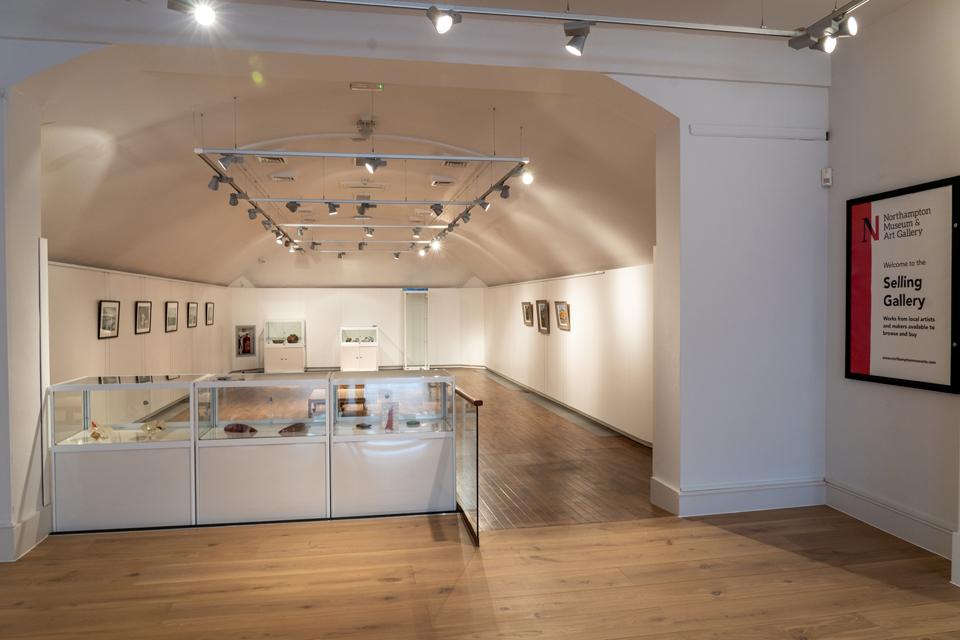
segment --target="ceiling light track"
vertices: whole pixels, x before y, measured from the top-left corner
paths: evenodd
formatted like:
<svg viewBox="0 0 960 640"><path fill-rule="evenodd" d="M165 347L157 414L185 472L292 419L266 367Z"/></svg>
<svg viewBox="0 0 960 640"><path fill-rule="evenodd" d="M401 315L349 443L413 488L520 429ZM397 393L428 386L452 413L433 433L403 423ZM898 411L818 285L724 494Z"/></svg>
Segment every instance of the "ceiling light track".
<svg viewBox="0 0 960 640"><path fill-rule="evenodd" d="M392 199L381 200L371 199L367 200L353 199L321 198L295 198L259 197L248 200L253 203L293 203L297 205L312 204L342 204L365 205L369 208L373 208L377 206L401 206L405 205L418 206L429 206L439 204L446 206L467 206L479 203L475 200L414 200ZM295 207L293 212L299 207Z"/></svg>
<svg viewBox="0 0 960 640"><path fill-rule="evenodd" d="M278 226L286 228L335 228L362 229L366 228L381 229L443 229L448 228L446 224L439 225L407 224L335 224L313 223L285 223Z"/></svg>
<svg viewBox="0 0 960 640"><path fill-rule="evenodd" d="M680 30L725 33L771 37L790 38L801 34L800 30L782 30L736 25L723 25L614 16L492 7L452 5L423 2L411 2L403 0L296 0L305 3L406 10L422 12L441 11L457 16L473 15L564 22L587 22L597 24Z"/></svg>
<svg viewBox="0 0 960 640"><path fill-rule="evenodd" d="M195 153L200 156L212 155L255 156L265 156L291 158L338 158L367 160L371 159L371 153L349 153L306 151L240 149L228 148L195 148ZM529 157L523 157L488 155L465 155L461 156L447 155L415 154L394 154L377 152L376 158L380 160L440 161L475 162L492 162L521 163L526 164L530 162Z"/></svg>

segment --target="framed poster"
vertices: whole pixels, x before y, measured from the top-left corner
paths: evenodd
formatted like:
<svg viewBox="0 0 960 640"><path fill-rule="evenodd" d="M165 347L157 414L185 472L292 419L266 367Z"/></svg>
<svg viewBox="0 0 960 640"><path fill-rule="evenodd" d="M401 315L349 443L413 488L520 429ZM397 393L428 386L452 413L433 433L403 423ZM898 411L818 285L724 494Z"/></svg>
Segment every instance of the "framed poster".
<svg viewBox="0 0 960 640"><path fill-rule="evenodd" d="M235 353L236 357L256 357L256 325L239 325L235 327Z"/></svg>
<svg viewBox="0 0 960 640"><path fill-rule="evenodd" d="M556 318L558 330L570 331L570 307L568 302L564 301L555 301Z"/></svg>
<svg viewBox="0 0 960 640"><path fill-rule="evenodd" d="M98 307L98 339L106 339L119 337L119 324L120 302L113 300L100 300Z"/></svg>
<svg viewBox="0 0 960 640"><path fill-rule="evenodd" d="M135 334L139 335L151 332L152 316L152 302L148 301L135 301Z"/></svg>
<svg viewBox="0 0 960 640"><path fill-rule="evenodd" d="M539 332L543 334L550 334L550 306L548 301L544 300L536 300L537 320L537 327Z"/></svg>
<svg viewBox="0 0 960 640"><path fill-rule="evenodd" d="M522 302L522 314L523 322L525 326L534 326L534 319L533 304L530 302Z"/></svg>
<svg viewBox="0 0 960 640"><path fill-rule="evenodd" d="M845 374L847 378L957 393L960 379L956 373L960 358L954 358L960 315L954 284L960 261L953 245L960 208L960 176L852 200L847 202L847 266L846 353Z"/></svg>
<svg viewBox="0 0 960 640"><path fill-rule="evenodd" d="M175 301L167 301L165 304L165 332L174 332L178 330L178 321L179 303Z"/></svg>
<svg viewBox="0 0 960 640"><path fill-rule="evenodd" d="M214 324L214 302L205 302L205 325L209 326Z"/></svg>

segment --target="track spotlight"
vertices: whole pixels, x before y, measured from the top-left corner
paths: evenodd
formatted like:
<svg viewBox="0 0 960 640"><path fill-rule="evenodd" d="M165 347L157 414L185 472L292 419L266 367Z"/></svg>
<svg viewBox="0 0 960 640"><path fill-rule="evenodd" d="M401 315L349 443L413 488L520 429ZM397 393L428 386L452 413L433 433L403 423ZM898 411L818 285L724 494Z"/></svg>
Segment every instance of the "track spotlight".
<svg viewBox="0 0 960 640"><path fill-rule="evenodd" d="M364 202L357 206L357 216L353 219L360 219L367 218L368 216L367 212L369 209L376 208L377 205Z"/></svg>
<svg viewBox="0 0 960 640"><path fill-rule="evenodd" d="M284 237L282 233L276 230L275 234L275 238L276 242L278 245L282 245L284 241Z"/></svg>
<svg viewBox="0 0 960 640"><path fill-rule="evenodd" d="M272 226L271 222L269 220L265 219L261 222L261 223L265 230L270 231Z"/></svg>
<svg viewBox="0 0 960 640"><path fill-rule="evenodd" d="M450 222L447 226L446 231L451 232L458 226L455 222Z"/></svg>
<svg viewBox="0 0 960 640"><path fill-rule="evenodd" d="M564 31L566 36L571 37L566 46L567 52L578 57L582 56L586 41L593 23L582 21L577 21L573 22L569 22L564 25Z"/></svg>
<svg viewBox="0 0 960 640"><path fill-rule="evenodd" d="M845 18L838 24L835 35L838 37L853 37L857 35L859 31L859 27L858 22L855 17L851 15Z"/></svg>
<svg viewBox="0 0 960 640"><path fill-rule="evenodd" d="M510 189L509 185L502 185L500 188L500 197L503 199L508 199L510 196Z"/></svg>
<svg viewBox="0 0 960 640"><path fill-rule="evenodd" d="M529 169L525 168L520 173L521 180L523 184L528 186L534 183L534 175Z"/></svg>
<svg viewBox="0 0 960 640"><path fill-rule="evenodd" d="M363 251L367 245L367 243L363 241L362 241L358 243L358 249L359 251Z"/></svg>
<svg viewBox="0 0 960 640"><path fill-rule="evenodd" d="M229 196L229 205L234 207L238 206L239 202L239 198L237 193L231 193Z"/></svg>
<svg viewBox="0 0 960 640"><path fill-rule="evenodd" d="M221 183L226 181L219 175L215 174L211 179L208 184L208 188L213 191L217 191Z"/></svg>
<svg viewBox="0 0 960 640"><path fill-rule="evenodd" d="M258 210L255 208L250 208L252 209L248 209L248 218L251 220L256 220L256 219L258 215Z"/></svg>
<svg viewBox="0 0 960 640"><path fill-rule="evenodd" d="M194 18L199 25L206 27L212 26L216 21L216 10L210 5L204 2L199 2L194 6L193 13Z"/></svg>
<svg viewBox="0 0 960 640"><path fill-rule="evenodd" d="M439 203L432 204L430 208L438 218L443 213L444 209L443 205Z"/></svg>
<svg viewBox="0 0 960 640"><path fill-rule="evenodd" d="M299 237L303 237L306 231L306 227L301 226L297 229L297 233Z"/></svg>
<svg viewBox="0 0 960 640"><path fill-rule="evenodd" d="M412 230L412 237L415 239L420 239L421 237L421 233L422 229L418 227L417 227Z"/></svg>
<svg viewBox="0 0 960 640"><path fill-rule="evenodd" d="M289 253L294 253L297 251L297 247L291 243L291 244L288 245L289 248L288 249Z"/></svg>
<svg viewBox="0 0 960 640"><path fill-rule="evenodd" d="M467 211L462 214L460 218L463 223L466 224L470 222L471 218L471 214Z"/></svg>
<svg viewBox="0 0 960 640"><path fill-rule="evenodd" d="M339 213L339 209L340 205L336 203L331 202L327 204L328 210L328 214L331 216L337 215Z"/></svg>
<svg viewBox="0 0 960 640"><path fill-rule="evenodd" d="M228 171L230 166L234 164L243 164L243 156L232 154L222 154L218 162L224 171Z"/></svg>
<svg viewBox="0 0 960 640"><path fill-rule="evenodd" d="M831 35L824 35L811 45L811 48L822 51L831 55L836 50L837 44L837 38Z"/></svg>
<svg viewBox="0 0 960 640"><path fill-rule="evenodd" d="M434 238L430 243L430 248L434 251L439 251L441 244L441 240L440 242L439 238Z"/></svg>
<svg viewBox="0 0 960 640"><path fill-rule="evenodd" d="M427 253L427 251L425 248L421 247L418 251L418 255L421 257L425 257Z"/></svg>
<svg viewBox="0 0 960 640"><path fill-rule="evenodd" d="M366 237L371 238L374 236L374 229L370 227L366 227L364 230L364 233Z"/></svg>
<svg viewBox="0 0 960 640"><path fill-rule="evenodd" d="M295 201L290 201L286 203L286 207L291 213L295 213L300 207L300 203Z"/></svg>
<svg viewBox="0 0 960 640"><path fill-rule="evenodd" d="M400 259L400 252L394 252L393 254L393 258L396 262L397 261Z"/></svg>
<svg viewBox="0 0 960 640"><path fill-rule="evenodd" d="M427 17L431 20L437 32L442 35L450 31L453 26L462 22L462 15L456 12L448 10L442 10L435 6L431 6L426 12Z"/></svg>
<svg viewBox="0 0 960 640"><path fill-rule="evenodd" d="M368 173L372 174L378 169L387 165L387 161L383 160L379 158L367 158L364 162L364 166L368 172Z"/></svg>
<svg viewBox="0 0 960 640"><path fill-rule="evenodd" d="M478 206L485 212L489 210L491 208L491 204L485 200L481 199L478 203Z"/></svg>
<svg viewBox="0 0 960 640"><path fill-rule="evenodd" d="M290 239L286 239L286 237L282 243L284 247L291 247L292 243L293 244Z"/></svg>
<svg viewBox="0 0 960 640"><path fill-rule="evenodd" d="M337 257L341 260L344 258L345 254L345 252L338 252Z"/></svg>
<svg viewBox="0 0 960 640"><path fill-rule="evenodd" d="M311 249L315 251L319 250L320 246L321 247L322 243L318 241L312 241L310 245Z"/></svg>

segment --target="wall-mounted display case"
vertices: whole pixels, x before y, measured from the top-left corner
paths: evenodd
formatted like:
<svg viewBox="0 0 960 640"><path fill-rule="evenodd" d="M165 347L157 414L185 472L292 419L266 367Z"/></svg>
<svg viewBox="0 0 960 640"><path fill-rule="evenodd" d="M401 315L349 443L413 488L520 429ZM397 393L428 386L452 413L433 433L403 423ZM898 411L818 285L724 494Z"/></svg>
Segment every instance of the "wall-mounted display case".
<svg viewBox="0 0 960 640"><path fill-rule="evenodd" d="M331 456L332 516L337 517L447 511L455 509L454 448L454 378L447 372L386 371L367 373L334 373L331 377Z"/></svg>
<svg viewBox="0 0 960 640"><path fill-rule="evenodd" d="M323 518L328 516L327 475L327 377L248 375L202 381L197 384L197 520L199 524Z"/></svg>
<svg viewBox="0 0 960 640"><path fill-rule="evenodd" d="M379 327L372 326L370 327L341 327L340 336L341 371L377 371L379 367Z"/></svg>
<svg viewBox="0 0 960 640"><path fill-rule="evenodd" d="M188 525L193 522L193 471L192 398L193 383L202 377L197 375L159 376L89 377L51 386L48 410L53 472L54 526L57 531L69 531Z"/></svg>
<svg viewBox="0 0 960 640"><path fill-rule="evenodd" d="M268 320L265 325L264 340L264 373L301 373L305 371L306 364L305 360L306 348L305 323L301 318L291 320Z"/></svg>

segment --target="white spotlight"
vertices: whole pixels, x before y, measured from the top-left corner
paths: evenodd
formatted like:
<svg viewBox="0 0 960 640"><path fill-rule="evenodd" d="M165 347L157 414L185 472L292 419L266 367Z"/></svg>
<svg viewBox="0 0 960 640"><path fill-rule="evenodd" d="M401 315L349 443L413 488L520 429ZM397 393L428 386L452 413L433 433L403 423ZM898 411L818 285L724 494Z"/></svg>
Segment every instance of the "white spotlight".
<svg viewBox="0 0 960 640"><path fill-rule="evenodd" d="M367 158L364 162L364 166L368 172L368 173L372 174L378 169L387 165L386 161L379 158Z"/></svg>
<svg viewBox="0 0 960 640"><path fill-rule="evenodd" d="M566 36L571 37L566 46L567 52L577 57L582 56L587 37L590 32L591 22L577 21L564 24L564 31Z"/></svg>
<svg viewBox="0 0 960 640"><path fill-rule="evenodd" d="M398 261L400 258L400 252L394 252L393 257L394 260Z"/></svg>
<svg viewBox="0 0 960 640"><path fill-rule="evenodd" d="M839 37L853 37L857 35L859 31L858 22L855 17L851 15L841 21L838 27L836 35Z"/></svg>
<svg viewBox="0 0 960 640"><path fill-rule="evenodd" d="M491 207L491 204L485 200L480 200L478 204L478 205L484 212L488 211Z"/></svg>
<svg viewBox="0 0 960 640"><path fill-rule="evenodd" d="M365 236L371 239L374 235L374 229L369 227L368 227L364 229Z"/></svg>
<svg viewBox="0 0 960 640"><path fill-rule="evenodd" d="M426 249L422 247L418 250L418 255L421 257L425 257L427 253Z"/></svg>
<svg viewBox="0 0 960 640"><path fill-rule="evenodd" d="M199 25L206 27L212 26L216 21L216 10L210 5L203 2L198 2L193 9L193 14L194 18Z"/></svg>
<svg viewBox="0 0 960 640"><path fill-rule="evenodd" d="M441 245L440 240L436 238L432 240L430 244L430 248L434 251L439 251Z"/></svg>
<svg viewBox="0 0 960 640"><path fill-rule="evenodd" d="M462 15L456 12L446 10L442 10L435 6L431 6L427 11L426 14L433 24L437 32L442 35L447 33L456 24L462 23Z"/></svg>
<svg viewBox="0 0 960 640"><path fill-rule="evenodd" d="M297 251L297 247L291 243L289 246L289 250L288 248L289 253L294 253Z"/></svg>
<svg viewBox="0 0 960 640"><path fill-rule="evenodd" d="M331 216L337 215L339 211L339 204L333 203L331 202L327 204L328 208L328 214Z"/></svg>
<svg viewBox="0 0 960 640"><path fill-rule="evenodd" d="M521 180L524 185L531 185L534 181L534 175L529 169L525 168L521 172Z"/></svg>
<svg viewBox="0 0 960 640"><path fill-rule="evenodd" d="M810 47L824 52L831 55L836 49L837 45L837 38L831 35L824 35Z"/></svg>
<svg viewBox="0 0 960 640"><path fill-rule="evenodd" d="M421 228L418 227L413 229L412 233L412 237L415 239L420 239L421 237Z"/></svg>

